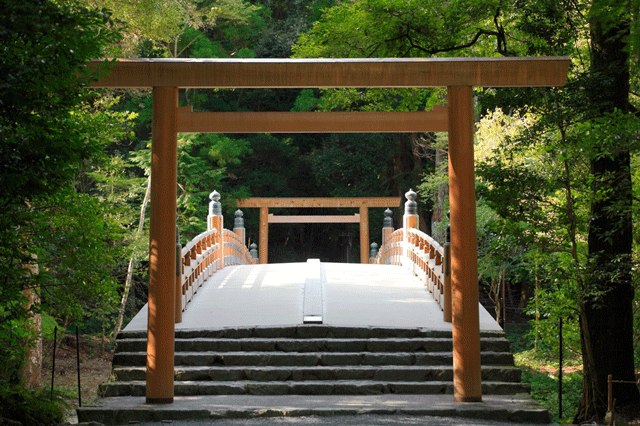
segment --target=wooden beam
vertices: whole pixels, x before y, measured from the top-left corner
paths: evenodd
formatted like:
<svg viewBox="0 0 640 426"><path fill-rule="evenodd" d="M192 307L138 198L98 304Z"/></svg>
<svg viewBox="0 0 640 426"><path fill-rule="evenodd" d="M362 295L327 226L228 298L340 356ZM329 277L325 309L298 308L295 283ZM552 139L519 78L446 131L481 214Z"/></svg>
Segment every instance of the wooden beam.
<svg viewBox="0 0 640 426"><path fill-rule="evenodd" d="M237 206L240 208L271 208L275 207L284 208L359 208L362 206L373 208L380 207L399 207L401 201L400 197L366 197L344 198L263 198L257 197L241 200L237 200Z"/></svg>
<svg viewBox="0 0 640 426"><path fill-rule="evenodd" d="M471 87L449 87L447 97L452 110L456 111L456 120L450 124L449 139L449 193L450 205L452 318L454 399L459 402L480 402L482 398L481 375L481 363L477 245L475 176L474 169L474 125L473 92Z"/></svg>
<svg viewBox="0 0 640 426"><path fill-rule="evenodd" d="M367 87L444 87L448 86L513 87L560 86L565 84L570 61L569 57L503 57L499 58L391 58L369 59L208 59L180 58L160 59L156 58L118 59L111 62L102 78L93 83L92 87L117 88L147 88L157 86L174 86L182 88L314 88ZM105 68L105 61L96 61L89 65L91 69Z"/></svg>
<svg viewBox="0 0 640 426"><path fill-rule="evenodd" d="M348 215L322 215L324 216L316 215L280 215L268 214L268 223L360 223L360 214Z"/></svg>
<svg viewBox="0 0 640 426"><path fill-rule="evenodd" d="M176 209L177 187L177 134L175 130L178 87L154 87L153 92L153 102L151 160L151 196L153 200L150 210L150 225L148 307L147 361L146 380L146 403L172 403L174 398L175 293L176 259Z"/></svg>
<svg viewBox="0 0 640 426"><path fill-rule="evenodd" d="M446 132L448 128L448 118L447 107L435 107L433 111L409 112L192 112L192 107L179 108L178 115L178 132L187 133L349 133L395 133Z"/></svg>

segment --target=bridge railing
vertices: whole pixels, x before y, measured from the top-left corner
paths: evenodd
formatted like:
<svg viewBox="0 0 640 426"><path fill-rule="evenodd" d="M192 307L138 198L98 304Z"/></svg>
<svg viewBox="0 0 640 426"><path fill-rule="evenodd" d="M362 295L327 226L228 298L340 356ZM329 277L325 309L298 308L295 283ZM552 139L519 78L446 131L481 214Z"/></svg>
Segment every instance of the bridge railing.
<svg viewBox="0 0 640 426"><path fill-rule="evenodd" d="M444 283L445 279L444 274L443 262L445 255L444 248L431 237L418 229L413 228L408 230L407 247L408 263L414 273L423 280L424 283L431 292L443 311L444 311Z"/></svg>
<svg viewBox="0 0 640 426"><path fill-rule="evenodd" d="M451 322L451 287L450 264L450 246L448 242L442 246L430 236L418 229L418 219L416 198L417 194L411 190L405 194L408 200L405 204L405 213L403 219L403 228L393 231L390 210L385 211L385 221L383 227L383 242L378 250L376 243L372 244L371 263L401 265L408 268L421 279L443 311L444 321Z"/></svg>
<svg viewBox="0 0 640 426"><path fill-rule="evenodd" d="M404 230L402 229L398 229L391 233L381 247L377 249L377 245L373 246L373 250L377 250L377 255L375 251L371 259L371 263L379 264L402 265Z"/></svg>
<svg viewBox="0 0 640 426"><path fill-rule="evenodd" d="M236 211L233 231L224 228L221 206L219 202L220 194L215 191L210 194L211 200L208 219L208 230L198 235L178 251L180 254L176 284L176 322L181 322L182 315L202 284L219 270L230 265L255 264L258 262L256 246L252 243L252 250L248 249L245 243L245 233L243 215L240 210Z"/></svg>
<svg viewBox="0 0 640 426"><path fill-rule="evenodd" d="M196 237L184 246L181 257L182 263L181 286L182 300L181 306L183 311L203 283L222 267L221 259L219 255L220 243L219 233L217 229L213 229L202 233Z"/></svg>
<svg viewBox="0 0 640 426"><path fill-rule="evenodd" d="M257 263L244 243L239 235L232 231L225 229L223 230L224 252L224 265L235 265L252 264Z"/></svg>

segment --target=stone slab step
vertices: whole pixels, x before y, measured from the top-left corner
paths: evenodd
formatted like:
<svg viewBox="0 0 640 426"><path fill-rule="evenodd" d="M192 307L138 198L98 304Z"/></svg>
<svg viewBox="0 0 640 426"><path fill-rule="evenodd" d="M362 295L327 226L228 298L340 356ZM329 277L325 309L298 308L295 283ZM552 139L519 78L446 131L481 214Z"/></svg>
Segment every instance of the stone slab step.
<svg viewBox="0 0 640 426"><path fill-rule="evenodd" d="M308 352L427 352L452 351L452 340L448 338L391 338L347 339L342 338L330 339L294 339L250 338L244 339L214 338L199 338L190 339L180 338L175 339L175 352L216 351L241 351ZM509 352L509 343L505 338L487 337L481 339L481 351ZM120 339L118 342L117 351L127 352L146 351L146 339Z"/></svg>
<svg viewBox="0 0 640 426"><path fill-rule="evenodd" d="M320 352L298 353L264 352L177 352L175 356L175 366L246 366L250 365L261 366L329 366L352 365L452 365L452 356L451 352L417 353L396 352L392 353L373 353L369 352L349 353L334 353ZM146 352L119 352L114 355L113 366L146 366ZM513 360L512 355L506 352L482 352L480 361L485 365L498 363L503 365L512 364Z"/></svg>
<svg viewBox="0 0 640 426"><path fill-rule="evenodd" d="M389 366L359 366L337 367L177 367L173 378L177 381L251 381L261 382L272 381L314 381L357 380L418 382L433 381L453 381L453 367L446 366L407 366L403 367ZM521 370L513 366L493 367L483 366L481 372L483 381L513 382L520 382L521 376ZM113 372L117 381L144 381L146 377L146 367L116 367Z"/></svg>
<svg viewBox="0 0 640 426"><path fill-rule="evenodd" d="M351 339L358 338L362 339L379 338L452 338L452 333L448 331L419 328L367 327L346 327L322 325L308 325L276 327L271 326L259 327L229 327L206 329L192 329L184 330L176 329L175 334L176 338L229 338L234 339L257 338L347 338ZM146 339L147 331L126 331L118 334L116 340L133 338ZM498 331L481 331L480 337L505 337L504 332Z"/></svg>
<svg viewBox="0 0 640 426"><path fill-rule="evenodd" d="M219 395L363 395L388 394L453 394L453 385L450 381L416 382L406 382L398 381L392 382L370 381L345 381L267 382L245 381L217 382L174 382L174 392L176 396ZM139 381L108 383L100 386L100 393L102 397L128 396L145 396L145 382ZM483 382L482 387L482 395L513 395L529 392L529 386L519 383L495 382Z"/></svg>
<svg viewBox="0 0 640 426"><path fill-rule="evenodd" d="M451 395L405 395L382 394L366 396L332 395L326 396L286 395L278 396L260 396L246 395L222 397L217 396L185 397L176 397L173 404L146 404L145 397L103 398L99 406L84 406L77 409L79 422L98 422L104 424L129 424L145 422L155 423L185 420L196 420L215 424L222 419L246 419L247 425L260 420L265 424L275 417L314 417L317 424L370 424L374 423L407 424L423 424L423 416L457 418L455 422L443 418L442 423L460 424L475 423L480 419L491 422L539 424L549 424L551 419L547 410L542 408L527 396L483 396L483 402L479 404L455 403ZM273 423L305 423L304 420L291 419L287 420L272 420ZM326 416L333 416L333 419L321 419Z"/></svg>
<svg viewBox="0 0 640 426"><path fill-rule="evenodd" d="M370 327L348 327L306 324L294 326L234 327L229 327L206 329L192 329L184 330L176 329L175 334L176 338L231 338L235 339L254 338L360 338L364 339L393 337L400 338L434 337L451 338L451 332L447 331L418 328ZM117 339L132 338L147 338L147 331L126 331L118 334ZM480 336L504 336L503 332L483 331Z"/></svg>

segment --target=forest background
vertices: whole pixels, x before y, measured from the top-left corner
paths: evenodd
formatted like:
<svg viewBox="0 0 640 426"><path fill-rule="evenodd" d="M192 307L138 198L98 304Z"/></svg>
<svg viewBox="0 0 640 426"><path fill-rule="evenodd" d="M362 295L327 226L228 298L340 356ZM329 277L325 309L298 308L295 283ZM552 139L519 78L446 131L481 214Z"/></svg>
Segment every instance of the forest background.
<svg viewBox="0 0 640 426"><path fill-rule="evenodd" d="M612 372L633 381L640 350L638 303L633 298L638 279L639 119L638 60L640 56L639 2L610 0L433 1L429 0L19 0L2 0L0 26L3 54L0 60L1 177L0 276L0 358L7 367L0 375L3 390L20 382L27 354L24 343L32 342L31 313L40 312L46 337L55 325L111 336L146 302L148 248L147 219L152 95L144 90L86 91L89 78L83 65L88 59L108 57L257 58L318 57L569 56L573 60L567 86L553 89L475 89L479 283L488 307L498 320L532 320L527 339L541 360L557 354L557 323L564 320L566 350L584 369L582 398L574 408L576 421L604 415L603 377ZM178 223L182 244L205 229L209 192L221 192L226 224L232 223L237 199L252 197L333 197L400 196L412 187L420 192L420 228L442 242L447 222L446 134L364 134L238 135L196 134L178 136ZM447 104L443 89L247 90L188 90L180 91L180 104L201 111L333 111L372 110L417 111ZM271 225L269 261L288 262L319 258L325 261L357 261L360 246L356 225ZM636 385L620 386L617 397L622 406L640 401ZM249 243L258 240L258 211L244 211ZM378 242L384 212L371 210L371 242ZM351 211L306 211L286 214L343 214ZM395 227L400 227L401 209L394 212Z"/></svg>

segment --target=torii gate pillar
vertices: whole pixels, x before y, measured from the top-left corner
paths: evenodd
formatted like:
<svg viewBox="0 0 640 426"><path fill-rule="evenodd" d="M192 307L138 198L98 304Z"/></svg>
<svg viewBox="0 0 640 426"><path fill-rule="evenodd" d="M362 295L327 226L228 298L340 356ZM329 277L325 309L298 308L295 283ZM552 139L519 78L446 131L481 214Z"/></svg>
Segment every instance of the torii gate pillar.
<svg viewBox="0 0 640 426"><path fill-rule="evenodd" d="M176 243L177 153L177 135L176 124L178 97L178 87L153 87L153 98L151 180L150 242L149 261L148 322L146 393L146 403L172 403L174 399L174 344L175 322Z"/></svg>
<svg viewBox="0 0 640 426"><path fill-rule="evenodd" d="M448 86L447 91L449 118L449 189L451 216L451 264L453 357L454 379L454 397L457 402L481 402L481 377L478 280L475 191L473 131L473 102L471 86Z"/></svg>

